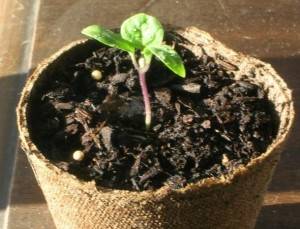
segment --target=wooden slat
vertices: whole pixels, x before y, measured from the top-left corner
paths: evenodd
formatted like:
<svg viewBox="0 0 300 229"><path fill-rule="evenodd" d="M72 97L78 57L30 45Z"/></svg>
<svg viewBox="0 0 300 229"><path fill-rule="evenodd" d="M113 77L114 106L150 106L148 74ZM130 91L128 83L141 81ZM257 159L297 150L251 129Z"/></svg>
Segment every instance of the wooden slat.
<svg viewBox="0 0 300 229"><path fill-rule="evenodd" d="M273 64L294 91L296 112L300 113L300 79L299 75L300 69L300 16L299 12L300 4L298 0L283 1L279 0L267 1L255 0L251 1L243 0L238 1L234 0L201 1L195 0L152 0L148 1L144 0L139 1L125 0L103 0L99 1L91 0L43 0L41 4L33 56L32 67L70 41L81 38L80 31L84 26L96 23L111 27L117 27L130 14L142 11L147 12L160 18L163 22L180 26L194 25L209 32L218 39L234 49L262 58ZM270 190L265 199L265 205L259 217L256 229L264 229L299 228L300 222L300 204L299 199L300 183L300 172L299 168L300 160L300 127L299 118L297 117L294 129L273 179ZM25 157L21 154L18 158L12 196L12 202L10 215L9 228L35 229L44 228L54 228L41 192L34 179ZM23 40L19 40L18 36L11 35L10 41L6 41L7 47L18 50ZM0 22L5 22L15 6L6 6L6 16L0 16ZM12 70L17 62L13 54L5 60L12 63ZM14 85L16 81L13 77L7 77L10 85ZM19 27L25 24L21 20L17 23ZM10 1L6 0L5 4L11 4L17 0ZM7 112L11 112L10 108L5 108ZM3 121L0 114L1 126ZM5 82L0 79L0 83ZM4 106L2 101L0 105Z"/></svg>

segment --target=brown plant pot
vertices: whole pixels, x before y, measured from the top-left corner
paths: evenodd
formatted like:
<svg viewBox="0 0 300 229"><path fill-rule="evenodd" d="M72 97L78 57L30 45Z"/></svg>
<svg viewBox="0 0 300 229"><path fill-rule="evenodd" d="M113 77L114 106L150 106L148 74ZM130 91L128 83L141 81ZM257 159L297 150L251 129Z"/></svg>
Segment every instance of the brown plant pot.
<svg viewBox="0 0 300 229"><path fill-rule="evenodd" d="M220 179L212 178L204 179L178 190L172 190L166 186L154 191L146 191L138 192L110 189L96 186L94 182L84 182L79 180L74 176L53 165L39 150L30 138L30 130L28 126L28 117L30 117L31 102L35 94L35 88L39 86L39 82L50 75L52 70L60 64L70 61L83 50L90 49L88 40L77 41L63 48L40 65L37 69L29 78L24 89L17 109L18 125L22 147L27 155L39 184L43 191L57 228L114 228L118 229L135 228L170 228L174 229L193 228L231 228L253 228L262 204L263 197L273 173L294 118L294 112L291 92L283 80L270 65L251 57L233 51L214 39L207 33L192 27L177 32L191 42L187 47L199 56L204 52L215 59L217 55L222 55L224 60L216 60L220 64L234 71L236 78L255 72L255 77L251 78L253 82L262 85L268 92L268 97L274 104L280 120L278 135L274 141L262 155L254 159L246 166L240 166L231 174Z"/></svg>

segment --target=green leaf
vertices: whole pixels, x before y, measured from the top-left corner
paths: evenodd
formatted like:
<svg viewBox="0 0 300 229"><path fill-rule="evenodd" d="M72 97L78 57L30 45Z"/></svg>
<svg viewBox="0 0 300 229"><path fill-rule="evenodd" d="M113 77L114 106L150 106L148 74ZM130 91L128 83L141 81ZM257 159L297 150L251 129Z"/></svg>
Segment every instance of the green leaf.
<svg viewBox="0 0 300 229"><path fill-rule="evenodd" d="M171 47L167 45L162 45L158 46L150 46L146 48L148 49L158 58L171 70L176 74L184 78L186 74L185 68L182 60L178 53Z"/></svg>
<svg viewBox="0 0 300 229"><path fill-rule="evenodd" d="M115 33L110 30L104 28L97 25L92 25L85 28L81 31L81 33L102 43L108 46L117 48L126 51L130 53L134 53L135 49L132 44L126 40L123 39L120 35Z"/></svg>
<svg viewBox="0 0 300 229"><path fill-rule="evenodd" d="M135 47L139 49L143 49L146 46L153 45L157 45L161 44L162 40L163 40L164 32L163 28L161 24L155 17L147 15L143 13L139 13L125 20L121 26L121 34L122 38L131 42Z"/></svg>
<svg viewBox="0 0 300 229"><path fill-rule="evenodd" d="M152 53L149 49L145 48L144 48L142 52L143 56L145 59L147 65L150 65L153 54Z"/></svg>

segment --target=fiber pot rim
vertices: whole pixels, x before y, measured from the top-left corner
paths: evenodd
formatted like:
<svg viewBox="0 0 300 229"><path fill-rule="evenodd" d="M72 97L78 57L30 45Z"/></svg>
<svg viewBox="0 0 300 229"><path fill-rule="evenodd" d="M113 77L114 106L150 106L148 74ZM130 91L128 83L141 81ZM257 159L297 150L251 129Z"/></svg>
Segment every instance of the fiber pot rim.
<svg viewBox="0 0 300 229"><path fill-rule="evenodd" d="M270 65L252 57L233 51L214 39L209 34L194 27L188 27L182 30L177 30L178 34L187 35L191 32L201 37L201 43L202 47L210 56L220 52L231 62L239 64L240 70L235 73L242 72L244 64L257 68L257 66L263 66L262 73L268 73L277 83L281 92L286 98L284 110L286 114L285 123L281 120L279 130L276 138L266 151L256 158L251 160L247 165L240 165L234 169L232 173L223 176L219 178L212 177L203 179L179 189L172 190L167 185L155 190L147 190L139 192L126 190L120 190L96 186L95 181L84 181L52 164L39 150L31 140L28 128L26 115L27 111L27 103L30 96L30 92L38 78L56 58L75 47L86 43L87 39L75 41L63 47L57 52L42 62L30 76L27 81L24 88L19 102L17 108L17 121L22 147L29 158L33 160L37 160L41 162L43 166L47 167L59 175L64 177L80 190L87 193L92 193L96 191L106 193L110 193L123 195L130 194L139 197L151 195L156 196L172 192L183 193L208 187L215 186L222 186L234 182L235 178L248 172L258 164L262 162L271 155L275 148L279 148L285 141L291 128L295 114L291 91L283 80ZM199 50L195 50L195 55L200 55Z"/></svg>

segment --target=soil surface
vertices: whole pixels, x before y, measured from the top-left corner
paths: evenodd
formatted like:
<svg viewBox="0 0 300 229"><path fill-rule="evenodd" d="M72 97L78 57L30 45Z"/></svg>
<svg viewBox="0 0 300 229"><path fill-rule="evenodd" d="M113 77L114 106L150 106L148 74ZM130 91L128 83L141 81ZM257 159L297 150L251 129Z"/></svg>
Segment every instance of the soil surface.
<svg viewBox="0 0 300 229"><path fill-rule="evenodd" d="M237 165L245 164L265 151L276 135L278 127L278 119L272 103L268 99L262 88L245 80L235 80L234 75L226 66L220 65L205 54L201 57L197 57L183 45L186 41L177 34L169 33L166 38L168 44L176 44L175 48L183 58L188 75L184 80L175 75L157 60L153 59L150 71L147 74L148 87L151 95L152 117L152 126L149 131L145 131L144 118L144 107L137 73L133 68L129 57L126 53L113 48L104 47L99 44L94 50L87 54L89 57L74 64L66 64L44 84L40 83L38 89L40 96L32 101L29 122L32 140L39 148L54 164L84 180L95 180L97 185L117 189L134 190L138 191L158 188L166 184L175 189L183 187L188 183L209 177L219 177L232 171ZM91 77L92 70L99 70L102 74L101 80L96 80ZM74 160L73 153L78 150L82 160Z"/></svg>

